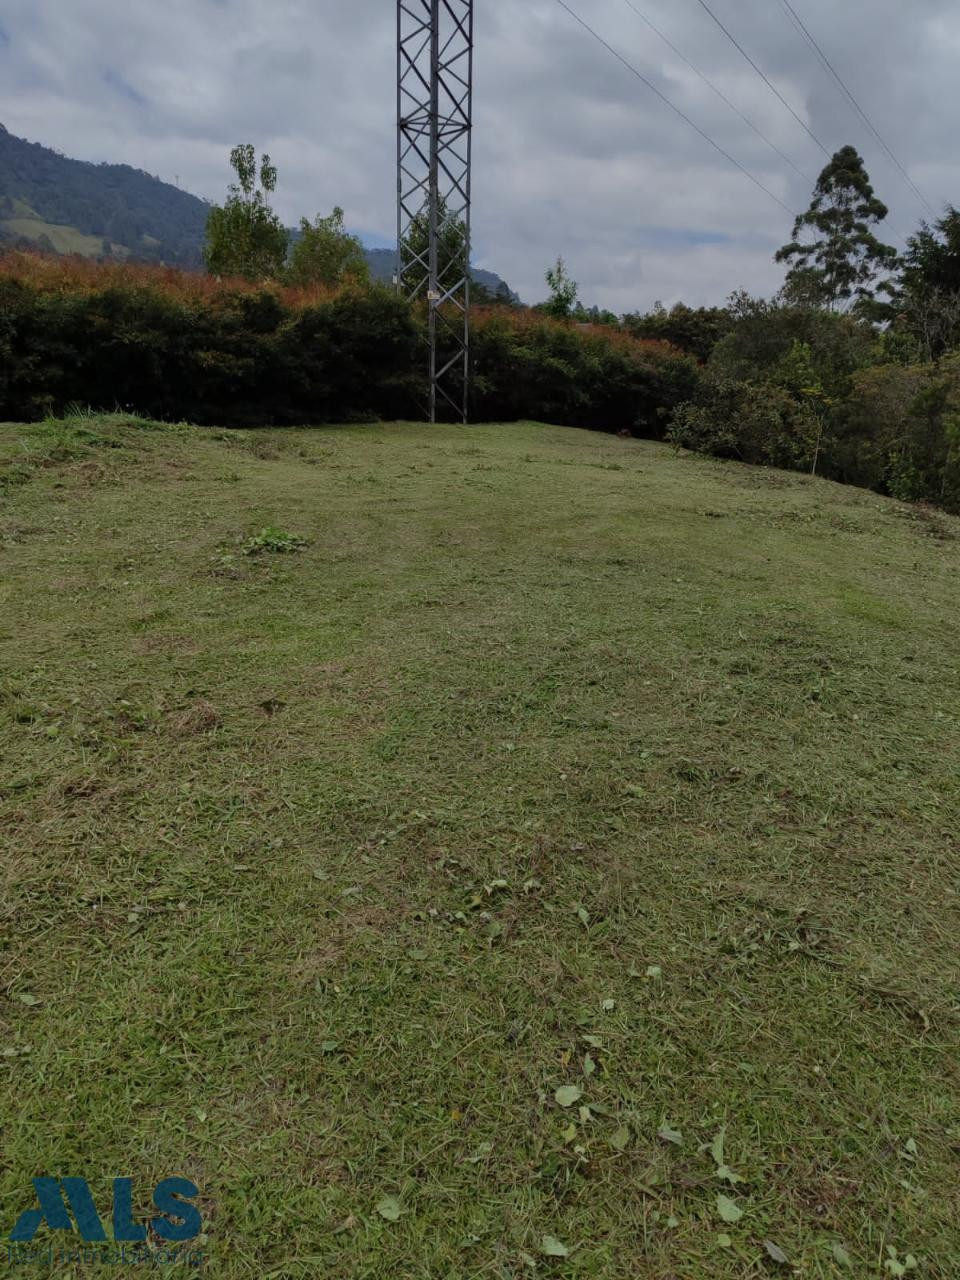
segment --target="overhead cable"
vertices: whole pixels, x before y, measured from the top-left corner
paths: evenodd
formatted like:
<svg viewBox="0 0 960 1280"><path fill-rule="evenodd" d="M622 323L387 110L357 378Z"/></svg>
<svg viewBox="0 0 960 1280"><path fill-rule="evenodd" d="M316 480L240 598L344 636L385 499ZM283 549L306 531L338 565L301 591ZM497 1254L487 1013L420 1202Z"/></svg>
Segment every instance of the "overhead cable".
<svg viewBox="0 0 960 1280"><path fill-rule="evenodd" d="M623 1L671 50L679 58L771 149L795 171L810 187L814 181L798 167L791 158L763 133L757 125L745 115L727 95L704 73L630 0Z"/></svg>
<svg viewBox="0 0 960 1280"><path fill-rule="evenodd" d="M628 70L648 88L703 139L789 215L795 219L798 215L739 161L727 151L678 107L650 80L620 53L564 0L555 1L585 30Z"/></svg>

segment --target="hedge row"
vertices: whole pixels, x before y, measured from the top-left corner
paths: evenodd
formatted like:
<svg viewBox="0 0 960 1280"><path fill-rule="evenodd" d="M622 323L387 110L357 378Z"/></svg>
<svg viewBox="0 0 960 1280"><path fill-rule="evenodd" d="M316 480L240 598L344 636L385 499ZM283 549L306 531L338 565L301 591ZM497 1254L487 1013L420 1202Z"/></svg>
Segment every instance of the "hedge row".
<svg viewBox="0 0 960 1280"><path fill-rule="evenodd" d="M419 415L424 371L423 317L388 290L375 287L332 294L226 284L163 269L57 266L29 255L11 255L0 266L0 419L33 420L79 405L105 410L120 408L156 418L231 426L315 423L375 417L393 419ZM562 324L533 312L495 308L477 313L473 341L473 415L477 420L539 420L661 437L674 407L692 394L698 375L697 362L663 342L637 340L608 329Z"/></svg>

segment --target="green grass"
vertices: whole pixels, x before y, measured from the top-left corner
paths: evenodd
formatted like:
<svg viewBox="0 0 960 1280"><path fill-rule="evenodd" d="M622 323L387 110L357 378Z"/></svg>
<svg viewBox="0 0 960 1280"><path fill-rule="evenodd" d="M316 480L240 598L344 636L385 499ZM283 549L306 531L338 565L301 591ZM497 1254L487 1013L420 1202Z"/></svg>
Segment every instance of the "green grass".
<svg viewBox="0 0 960 1280"><path fill-rule="evenodd" d="M103 253L103 237L86 234L71 225L48 223L21 201L15 201L17 216L0 220L0 229L15 238L23 238L36 242L46 235L57 252L63 254L77 254L87 257L97 257ZM117 256L128 256L129 250L123 246L111 244L111 252Z"/></svg>
<svg viewBox="0 0 960 1280"><path fill-rule="evenodd" d="M738 1280L769 1275L889 1277L913 1254L922 1280L960 1276L960 1117L958 909L960 521L824 482L675 454L667 447L531 424L464 429L410 425L239 433L90 418L0 431L0 843L0 1122L0 1228L30 1204L33 1174L85 1175L106 1215L113 1176L133 1176L142 1211L158 1178L180 1172L201 1186L209 1274L221 1278L601 1277L605 1280ZM265 533L297 554L244 554ZM724 1222L717 1194L732 1198L743 1217Z"/></svg>

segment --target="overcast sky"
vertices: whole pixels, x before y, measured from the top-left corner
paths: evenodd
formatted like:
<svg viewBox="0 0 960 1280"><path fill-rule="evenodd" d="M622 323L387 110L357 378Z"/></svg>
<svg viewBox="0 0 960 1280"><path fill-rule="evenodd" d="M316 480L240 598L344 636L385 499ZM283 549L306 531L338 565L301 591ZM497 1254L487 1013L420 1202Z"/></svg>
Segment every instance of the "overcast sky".
<svg viewBox="0 0 960 1280"><path fill-rule="evenodd" d="M342 204L350 226L372 244L390 244L395 220L395 4L385 0L5 0L0 8L0 120L12 132L81 159L130 163L211 199L222 199L229 178L228 151L239 140L269 151L280 171L276 207L287 222ZM476 262L500 273L530 302L544 297L543 270L558 253L565 257L586 301L621 311L682 299L694 304L720 302L735 288L772 292L782 278L771 255L789 236L791 219L590 37L554 0L477 0L474 207ZM937 209L960 198L960 156L955 139L960 93L960 4L952 0L793 0L793 5L921 191ZM860 149L897 232L912 232L925 211L793 25L781 0L710 0L714 11L830 151L850 141ZM620 0L568 0L633 65L793 210L806 208L811 187L762 141ZM699 0L632 0L805 174L814 180L826 158L707 15Z"/></svg>

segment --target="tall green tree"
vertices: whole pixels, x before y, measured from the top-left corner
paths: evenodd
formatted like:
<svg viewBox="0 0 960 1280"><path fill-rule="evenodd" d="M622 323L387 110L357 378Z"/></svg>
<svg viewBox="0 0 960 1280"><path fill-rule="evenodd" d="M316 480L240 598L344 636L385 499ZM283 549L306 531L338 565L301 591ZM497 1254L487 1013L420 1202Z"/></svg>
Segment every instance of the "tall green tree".
<svg viewBox="0 0 960 1280"><path fill-rule="evenodd" d="M949 204L944 214L932 227L925 222L921 224L920 230L908 238L901 274L901 282L907 290L920 292L936 288L949 293L960 293L960 211Z"/></svg>
<svg viewBox="0 0 960 1280"><path fill-rule="evenodd" d="M360 240L345 230L343 209L337 206L327 218L317 214L313 224L306 218L301 219L299 237L291 250L288 278L292 284L302 285L317 283L335 286L349 279L360 282L369 281L369 266Z"/></svg>
<svg viewBox="0 0 960 1280"><path fill-rule="evenodd" d="M577 282L572 279L563 258L559 256L555 265L546 271L545 278L550 291L550 297L542 308L546 313L560 319L569 318L577 300L579 289Z"/></svg>
<svg viewBox="0 0 960 1280"><path fill-rule="evenodd" d="M810 208L795 220L791 241L777 252L774 260L791 264L786 279L787 294L797 300L835 310L846 308L852 299L865 301L872 298L883 277L897 267L897 250L881 242L870 228L885 219L889 210L875 195L862 159L854 147L847 145L835 153L818 178ZM800 237L811 232L814 238L805 242Z"/></svg>
<svg viewBox="0 0 960 1280"><path fill-rule="evenodd" d="M268 198L276 189L277 171L266 154L262 155L259 171L259 187L255 150L251 144L240 144L231 150L230 161L238 180L230 186L227 200L223 206L213 206L207 220L204 256L207 268L211 273L222 276L235 275L254 280L276 278L284 268L288 247L288 233L270 206Z"/></svg>
<svg viewBox="0 0 960 1280"><path fill-rule="evenodd" d="M451 286L458 279L466 255L467 229L465 221L451 213L442 197L438 204L438 279L441 291ZM407 252L404 257L410 262L403 274L403 289L406 294L426 300L428 276L429 226L428 212L425 208L412 220L407 239Z"/></svg>
<svg viewBox="0 0 960 1280"><path fill-rule="evenodd" d="M945 213L933 226L923 222L919 231L909 237L896 292L893 298L893 310L897 318L896 328L908 331L919 344L922 352L929 359L936 359L946 351L960 346L960 211L949 205Z"/></svg>

